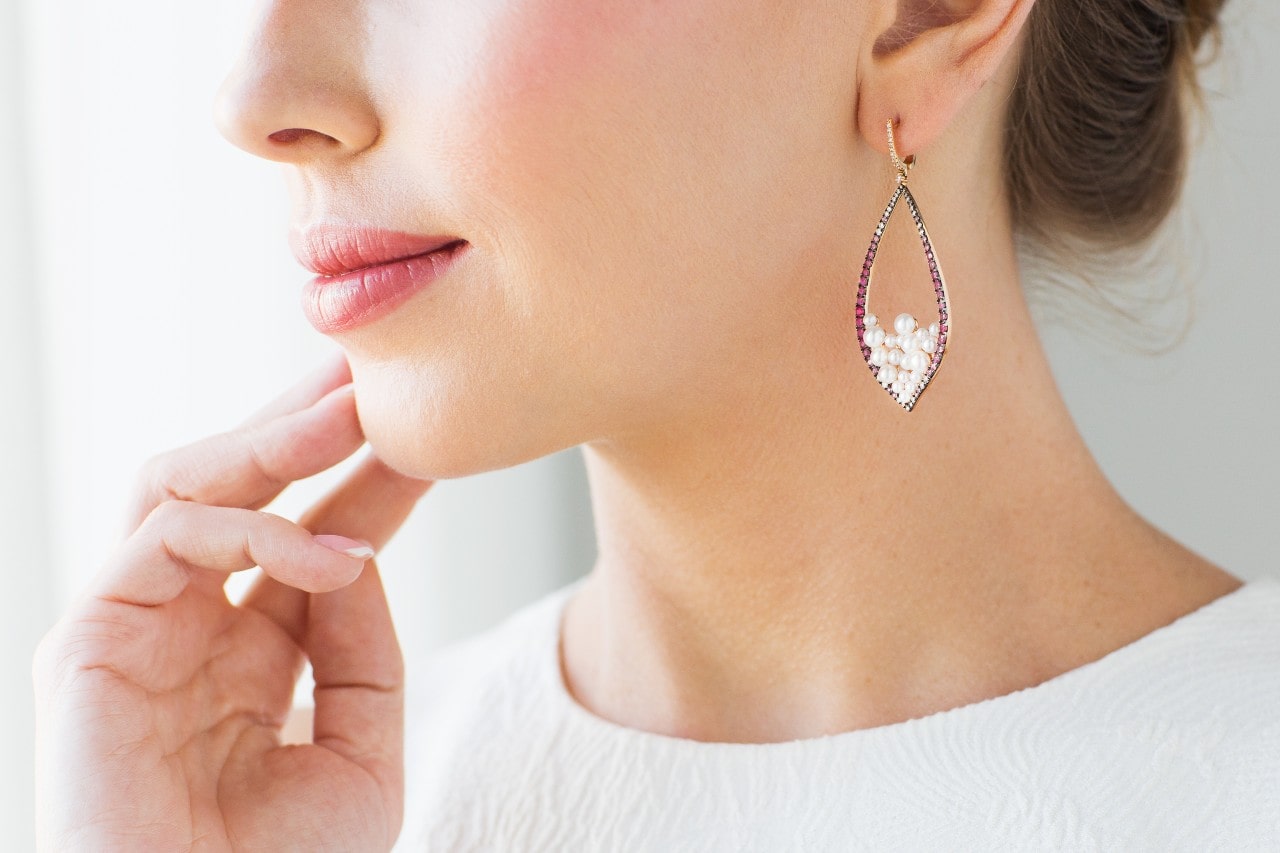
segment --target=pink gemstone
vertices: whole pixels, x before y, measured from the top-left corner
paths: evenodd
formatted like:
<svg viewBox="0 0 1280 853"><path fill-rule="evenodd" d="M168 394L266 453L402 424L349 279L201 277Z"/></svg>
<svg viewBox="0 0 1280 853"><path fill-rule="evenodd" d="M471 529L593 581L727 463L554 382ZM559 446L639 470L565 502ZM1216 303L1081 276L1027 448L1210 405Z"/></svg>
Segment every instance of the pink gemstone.
<svg viewBox="0 0 1280 853"><path fill-rule="evenodd" d="M865 309L861 306L857 306L855 312L857 317L863 317L865 314Z"/></svg>

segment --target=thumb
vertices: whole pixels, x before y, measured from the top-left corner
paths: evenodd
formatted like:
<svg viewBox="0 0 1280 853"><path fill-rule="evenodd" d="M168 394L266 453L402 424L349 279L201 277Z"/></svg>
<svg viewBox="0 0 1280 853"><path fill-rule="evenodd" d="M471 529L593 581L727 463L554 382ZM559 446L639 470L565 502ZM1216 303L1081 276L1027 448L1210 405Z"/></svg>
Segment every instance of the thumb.
<svg viewBox="0 0 1280 853"><path fill-rule="evenodd" d="M312 740L315 745L329 750L365 769L378 788L378 799L386 805L386 829L389 838L397 837L403 816L404 665L376 562L371 557L354 583L335 591L311 594L304 645L313 668L315 709Z"/></svg>

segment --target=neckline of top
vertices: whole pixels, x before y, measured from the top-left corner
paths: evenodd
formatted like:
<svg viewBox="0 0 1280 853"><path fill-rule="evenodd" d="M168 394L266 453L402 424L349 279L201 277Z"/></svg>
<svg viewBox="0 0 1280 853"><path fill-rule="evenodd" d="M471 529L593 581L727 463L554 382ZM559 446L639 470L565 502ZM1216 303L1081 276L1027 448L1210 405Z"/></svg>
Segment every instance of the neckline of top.
<svg viewBox="0 0 1280 853"><path fill-rule="evenodd" d="M892 737L922 726L935 726L957 721L1013 703L1071 688L1078 682L1121 664L1155 644L1162 642L1247 600L1256 593L1271 589L1280 597L1280 577L1264 577L1245 580L1240 586L1097 658L1038 683L1010 692L892 723L790 740L758 743L696 740L625 726L597 715L579 703L568 690L561 668L560 657L563 618L568 600L586 580L585 575L562 587L549 597L543 624L551 636L542 636L536 646L539 656L539 676L548 686L553 702L575 723L614 739L628 739L637 744L648 744L656 748L713 751L731 754L779 753L816 747L831 748L837 745L860 743L872 738Z"/></svg>

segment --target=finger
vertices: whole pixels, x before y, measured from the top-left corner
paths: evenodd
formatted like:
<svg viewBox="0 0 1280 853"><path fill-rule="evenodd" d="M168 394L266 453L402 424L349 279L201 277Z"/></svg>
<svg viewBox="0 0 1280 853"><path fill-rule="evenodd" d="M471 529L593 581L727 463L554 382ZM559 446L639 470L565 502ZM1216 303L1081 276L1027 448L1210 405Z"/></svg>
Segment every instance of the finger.
<svg viewBox="0 0 1280 853"><path fill-rule="evenodd" d="M161 502L173 499L223 506L256 509L266 505L290 483L321 472L349 456L364 443L351 383L331 391L311 406L256 425L213 435L181 448L153 457L141 470L127 517L126 536Z"/></svg>
<svg viewBox="0 0 1280 853"><path fill-rule="evenodd" d="M375 559L367 562L358 580L343 589L311 596L305 649L312 663L315 681L312 742L358 764L375 780L388 807L388 823L397 828L402 818L403 790L404 666Z"/></svg>
<svg viewBox="0 0 1280 853"><path fill-rule="evenodd" d="M292 387L240 423L240 428L256 425L310 406L330 391L352 381L350 366L345 352L339 349L337 353L332 353L313 371Z"/></svg>
<svg viewBox="0 0 1280 853"><path fill-rule="evenodd" d="M298 524L315 533L334 533L368 541L379 552L402 525L420 498L427 492L434 481L411 478L391 468L370 451L333 489L305 512ZM255 580L240 605L258 610L280 626L301 645L307 613L306 594L265 574Z"/></svg>
<svg viewBox="0 0 1280 853"><path fill-rule="evenodd" d="M264 572L254 580L240 602L240 607L259 612L285 632L300 649L304 645L310 594L278 581Z"/></svg>
<svg viewBox="0 0 1280 853"><path fill-rule="evenodd" d="M340 483L308 509L299 520L299 525L314 532L331 532L363 539L372 543L380 550L399 528L418 501L430 488L434 481L411 477L392 468L370 450Z"/></svg>
<svg viewBox="0 0 1280 853"><path fill-rule="evenodd" d="M141 606L156 606L176 599L191 583L222 584L229 573L257 566L279 581L309 591L329 591L352 582L371 553L351 555L327 546L310 532L283 517L271 513L185 501L166 501L158 506L112 556L89 588L91 597Z"/></svg>

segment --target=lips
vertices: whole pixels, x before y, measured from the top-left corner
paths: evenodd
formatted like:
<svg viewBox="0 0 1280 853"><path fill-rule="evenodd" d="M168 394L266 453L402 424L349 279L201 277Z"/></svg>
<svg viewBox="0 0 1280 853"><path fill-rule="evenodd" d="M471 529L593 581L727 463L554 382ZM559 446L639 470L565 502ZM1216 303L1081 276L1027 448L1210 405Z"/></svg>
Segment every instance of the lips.
<svg viewBox="0 0 1280 853"><path fill-rule="evenodd" d="M434 252L464 241L454 235L423 235L405 232L337 224L321 224L289 230L289 243L298 262L307 269L322 276L338 276L351 272Z"/></svg>
<svg viewBox="0 0 1280 853"><path fill-rule="evenodd" d="M466 252L470 245L467 241L450 235L423 235L397 231L329 224L290 230L289 242L299 262L317 275L305 284L302 293L302 309L308 320L319 331L325 334L344 332L373 323L407 302L412 296L443 276Z"/></svg>

